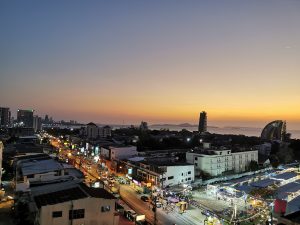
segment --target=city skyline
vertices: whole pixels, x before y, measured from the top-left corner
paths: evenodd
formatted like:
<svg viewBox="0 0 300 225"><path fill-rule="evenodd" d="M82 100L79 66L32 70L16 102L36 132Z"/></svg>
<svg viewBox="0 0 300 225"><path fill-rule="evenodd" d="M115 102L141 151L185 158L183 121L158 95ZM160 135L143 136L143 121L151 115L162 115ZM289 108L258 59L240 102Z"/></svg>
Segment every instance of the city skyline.
<svg viewBox="0 0 300 225"><path fill-rule="evenodd" d="M43 3L34 1L18 2L0 2L0 49L0 98L1 106L10 108L14 117L18 108L33 108L38 116L48 114L59 120L73 119L78 121L117 124L137 124L143 120L151 123L187 123L197 124L199 113L204 110L208 113L208 126L242 126L261 127L273 120L286 120L289 129L300 129L300 94L298 87L300 80L298 63L300 59L300 13L300 2L294 1L256 1L246 2L239 1L201 1L192 3L167 1L163 2L119 2L117 3L91 1L89 5L78 1L51 2Z"/></svg>

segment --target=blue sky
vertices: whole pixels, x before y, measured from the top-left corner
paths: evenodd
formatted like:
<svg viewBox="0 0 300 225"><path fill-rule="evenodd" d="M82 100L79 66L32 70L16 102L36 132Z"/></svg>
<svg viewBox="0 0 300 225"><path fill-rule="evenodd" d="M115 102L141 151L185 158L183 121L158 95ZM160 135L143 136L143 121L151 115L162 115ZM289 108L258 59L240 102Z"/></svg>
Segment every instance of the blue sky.
<svg viewBox="0 0 300 225"><path fill-rule="evenodd" d="M300 59L300 2L292 0L279 0L225 1L214 1L0 1L0 101L2 105L11 107L13 111L19 108L34 108L39 115L50 114L59 119L72 119L87 121L120 123L124 120L131 124L144 120L155 123L160 122L196 122L200 111L205 110L209 113L211 123L229 125L233 123L240 125L248 124L259 125L274 119L286 119L295 128L299 127L300 121L299 63Z"/></svg>

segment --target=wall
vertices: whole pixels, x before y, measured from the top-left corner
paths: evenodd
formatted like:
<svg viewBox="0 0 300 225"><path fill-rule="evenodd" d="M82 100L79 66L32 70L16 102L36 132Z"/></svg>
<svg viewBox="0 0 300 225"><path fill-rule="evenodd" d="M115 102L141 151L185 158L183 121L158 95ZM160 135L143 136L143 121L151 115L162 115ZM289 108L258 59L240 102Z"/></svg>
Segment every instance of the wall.
<svg viewBox="0 0 300 225"><path fill-rule="evenodd" d="M85 217L81 219L73 219L72 225L82 225L80 224L89 225L119 225L119 217L115 216L115 200L111 199L89 198L83 198L85 199L73 200L73 209L85 209ZM59 204L43 206L40 212L40 225L69 225L71 221L69 219L69 211L72 207L70 202L59 203ZM56 218L52 217L52 211L62 211L62 217ZM101 207L110 205L110 212L101 212Z"/></svg>
<svg viewBox="0 0 300 225"><path fill-rule="evenodd" d="M111 159L117 159L115 160L122 159L127 159L131 157L136 156L138 154L136 148L137 150L136 146L129 146L127 147L116 147L118 148L111 147Z"/></svg>
<svg viewBox="0 0 300 225"><path fill-rule="evenodd" d="M233 170L234 172L238 173L246 171L247 167L251 160L258 162L258 151L248 151L244 152L228 153L226 149L220 156L220 151L216 151L217 155L208 155L199 153L187 152L186 155L187 162L195 165L196 170L198 169L204 171L208 173L212 176L218 176L223 174L224 172Z"/></svg>
<svg viewBox="0 0 300 225"><path fill-rule="evenodd" d="M169 166L167 167L167 171L164 175L163 177L166 178L163 185L165 186L170 185L170 186L175 185L177 185L183 183L189 183L193 181L194 181L194 165L187 165L183 166ZM173 179L168 179L169 177L173 177ZM191 172L190 173L190 174L187 173ZM189 179L190 177L190 181Z"/></svg>

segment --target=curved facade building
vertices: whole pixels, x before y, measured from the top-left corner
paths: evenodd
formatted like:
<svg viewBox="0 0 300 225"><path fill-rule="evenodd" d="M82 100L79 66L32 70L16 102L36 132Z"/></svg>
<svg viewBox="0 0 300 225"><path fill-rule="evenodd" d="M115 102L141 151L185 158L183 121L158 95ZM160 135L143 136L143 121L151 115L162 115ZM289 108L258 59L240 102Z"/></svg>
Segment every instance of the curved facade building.
<svg viewBox="0 0 300 225"><path fill-rule="evenodd" d="M279 140L283 141L286 135L286 122L281 120L277 120L272 122L271 122L264 127L261 134L261 138L265 140Z"/></svg>

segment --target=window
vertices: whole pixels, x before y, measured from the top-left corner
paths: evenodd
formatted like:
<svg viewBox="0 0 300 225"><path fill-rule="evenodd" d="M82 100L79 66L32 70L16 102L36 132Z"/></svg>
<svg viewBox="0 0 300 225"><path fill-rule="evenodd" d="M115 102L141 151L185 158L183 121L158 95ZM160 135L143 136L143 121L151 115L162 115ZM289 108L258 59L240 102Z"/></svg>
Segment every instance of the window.
<svg viewBox="0 0 300 225"><path fill-rule="evenodd" d="M183 172L182 175L183 177Z"/></svg>
<svg viewBox="0 0 300 225"><path fill-rule="evenodd" d="M169 178L168 176L168 180L170 180L174 178L174 176L170 176Z"/></svg>
<svg viewBox="0 0 300 225"><path fill-rule="evenodd" d="M54 211L53 210L52 215L53 218L62 217L62 211Z"/></svg>
<svg viewBox="0 0 300 225"><path fill-rule="evenodd" d="M86 209L78 209L76 210L69 210L69 217L70 221L72 219L77 219L84 218L85 210Z"/></svg>
<svg viewBox="0 0 300 225"><path fill-rule="evenodd" d="M191 171L188 171L188 174L191 174Z"/></svg>
<svg viewBox="0 0 300 225"><path fill-rule="evenodd" d="M196 158L195 156L194 160L198 160L197 156Z"/></svg>
<svg viewBox="0 0 300 225"><path fill-rule="evenodd" d="M101 212L109 212L110 210L110 206L102 206L101 208Z"/></svg>
<svg viewBox="0 0 300 225"><path fill-rule="evenodd" d="M191 177L189 177L188 180L191 180Z"/></svg>

